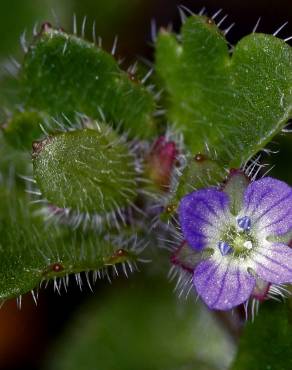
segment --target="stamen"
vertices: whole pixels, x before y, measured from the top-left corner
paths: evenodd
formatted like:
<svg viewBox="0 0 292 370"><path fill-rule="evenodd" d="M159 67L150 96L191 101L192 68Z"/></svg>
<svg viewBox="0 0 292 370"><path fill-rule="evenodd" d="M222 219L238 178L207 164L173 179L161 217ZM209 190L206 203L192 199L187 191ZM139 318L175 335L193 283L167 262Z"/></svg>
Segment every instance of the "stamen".
<svg viewBox="0 0 292 370"><path fill-rule="evenodd" d="M251 227L251 221L250 217L246 216L243 217L238 219L237 222L239 227L245 231L249 231Z"/></svg>
<svg viewBox="0 0 292 370"><path fill-rule="evenodd" d="M218 246L220 251L223 257L224 256L228 254L232 253L233 249L229 244L223 241L219 241Z"/></svg>
<svg viewBox="0 0 292 370"><path fill-rule="evenodd" d="M249 250L252 249L253 246L251 241L245 241L243 244L244 247Z"/></svg>

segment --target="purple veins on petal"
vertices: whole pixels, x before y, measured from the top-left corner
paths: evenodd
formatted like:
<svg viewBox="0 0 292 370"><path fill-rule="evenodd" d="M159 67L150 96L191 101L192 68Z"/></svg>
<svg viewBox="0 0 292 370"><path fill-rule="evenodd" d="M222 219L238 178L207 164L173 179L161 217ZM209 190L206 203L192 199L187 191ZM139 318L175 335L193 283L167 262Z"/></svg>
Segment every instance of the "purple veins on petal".
<svg viewBox="0 0 292 370"><path fill-rule="evenodd" d="M219 241L218 246L220 251L223 257L224 256L228 254L232 253L233 249L229 244L223 241Z"/></svg>
<svg viewBox="0 0 292 370"><path fill-rule="evenodd" d="M243 230L246 231L250 230L251 226L251 221L250 217L246 216L243 217L238 219L237 222L238 226Z"/></svg>
<svg viewBox="0 0 292 370"><path fill-rule="evenodd" d="M292 283L292 249L284 244L279 243L275 243L255 251L252 258L256 265L256 274L262 279L271 283L279 284L286 283Z"/></svg>
<svg viewBox="0 0 292 370"><path fill-rule="evenodd" d="M250 297L255 285L255 278L248 273L240 269L236 266L232 265L232 263L219 263L217 264L213 261L209 259L201 262L197 267L194 273L193 282L198 294L210 309L227 310L246 301Z"/></svg>
<svg viewBox="0 0 292 370"><path fill-rule="evenodd" d="M205 247L209 239L220 232L220 225L225 216L224 213L228 208L229 199L228 195L221 191L211 188L204 189L193 192L183 197L180 203L178 212L180 224L185 238L192 248L200 250Z"/></svg>
<svg viewBox="0 0 292 370"><path fill-rule="evenodd" d="M263 300L267 298L271 284L281 284L292 283L292 248L282 243L273 243L268 240L287 240L292 230L292 188L283 182L269 177L251 183L243 191L243 209L236 211L241 215L237 218L229 212L229 194L212 188L199 190L185 196L181 201L178 212L183 235L189 245L194 249L199 251L207 246L213 249L214 253L213 257L204 256L195 268L193 275L193 283L200 297L211 309L228 310L248 300L251 296L259 300Z"/></svg>
<svg viewBox="0 0 292 370"><path fill-rule="evenodd" d="M258 223L260 230L264 230L268 235L280 235L288 233L292 228L292 188L284 182L268 177L267 177L250 184L247 188L244 195L244 201L245 213L252 219L252 223Z"/></svg>

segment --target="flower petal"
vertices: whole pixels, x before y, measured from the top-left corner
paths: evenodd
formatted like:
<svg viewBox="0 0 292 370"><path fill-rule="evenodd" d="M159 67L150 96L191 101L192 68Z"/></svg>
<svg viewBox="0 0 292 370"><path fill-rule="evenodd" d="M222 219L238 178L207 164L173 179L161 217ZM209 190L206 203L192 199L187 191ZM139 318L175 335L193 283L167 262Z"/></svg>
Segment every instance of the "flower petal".
<svg viewBox="0 0 292 370"><path fill-rule="evenodd" d="M178 211L180 224L185 238L192 248L200 250L206 246L210 241L218 236L223 223L226 218L225 212L228 208L229 199L228 195L221 191L212 188L195 191L182 198Z"/></svg>
<svg viewBox="0 0 292 370"><path fill-rule="evenodd" d="M292 283L292 248L280 243L274 243L261 248L254 251L253 260L256 264L256 272L259 277L268 282L273 283L279 284L286 283Z"/></svg>
<svg viewBox="0 0 292 370"><path fill-rule="evenodd" d="M284 235L292 229L292 188L284 182L268 177L267 177L250 184L247 188L244 195L244 211L245 215L250 217L252 225L254 224L258 224L259 230L264 232L269 235Z"/></svg>
<svg viewBox="0 0 292 370"><path fill-rule="evenodd" d="M255 278L237 266L229 262L217 263L210 259L201 262L197 267L194 273L193 282L199 295L208 306L210 309L228 310L246 301L250 297L255 285Z"/></svg>

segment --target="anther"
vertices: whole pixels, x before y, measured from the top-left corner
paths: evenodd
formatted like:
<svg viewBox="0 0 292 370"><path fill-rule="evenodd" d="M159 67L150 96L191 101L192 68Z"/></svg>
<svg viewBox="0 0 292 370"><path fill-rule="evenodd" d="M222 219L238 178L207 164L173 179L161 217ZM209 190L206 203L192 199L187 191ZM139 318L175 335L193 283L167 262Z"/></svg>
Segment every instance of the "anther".
<svg viewBox="0 0 292 370"><path fill-rule="evenodd" d="M228 254L232 253L233 249L229 244L223 241L219 241L218 246L220 251L223 257L224 256Z"/></svg>
<svg viewBox="0 0 292 370"><path fill-rule="evenodd" d="M246 216L239 218L237 221L238 226L245 231L249 231L251 227L251 221L250 217Z"/></svg>

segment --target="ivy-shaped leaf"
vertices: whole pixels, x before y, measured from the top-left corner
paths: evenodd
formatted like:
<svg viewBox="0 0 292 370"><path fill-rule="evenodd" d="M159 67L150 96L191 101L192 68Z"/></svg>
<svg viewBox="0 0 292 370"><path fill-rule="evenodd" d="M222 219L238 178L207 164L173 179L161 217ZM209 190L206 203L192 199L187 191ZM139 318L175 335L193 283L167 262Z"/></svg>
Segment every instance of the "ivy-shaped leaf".
<svg viewBox="0 0 292 370"><path fill-rule="evenodd" d="M292 108L292 48L282 40L270 35L260 34L255 33L245 37L230 51L223 34L211 20L203 16L193 16L188 18L182 28L181 38L177 39L173 34L163 31L159 35L157 43L156 60L156 69L163 81L169 95L168 116L175 126L184 133L186 142L192 153L206 152L206 145L214 158L233 167L237 167L263 148L285 125L291 116Z"/></svg>

